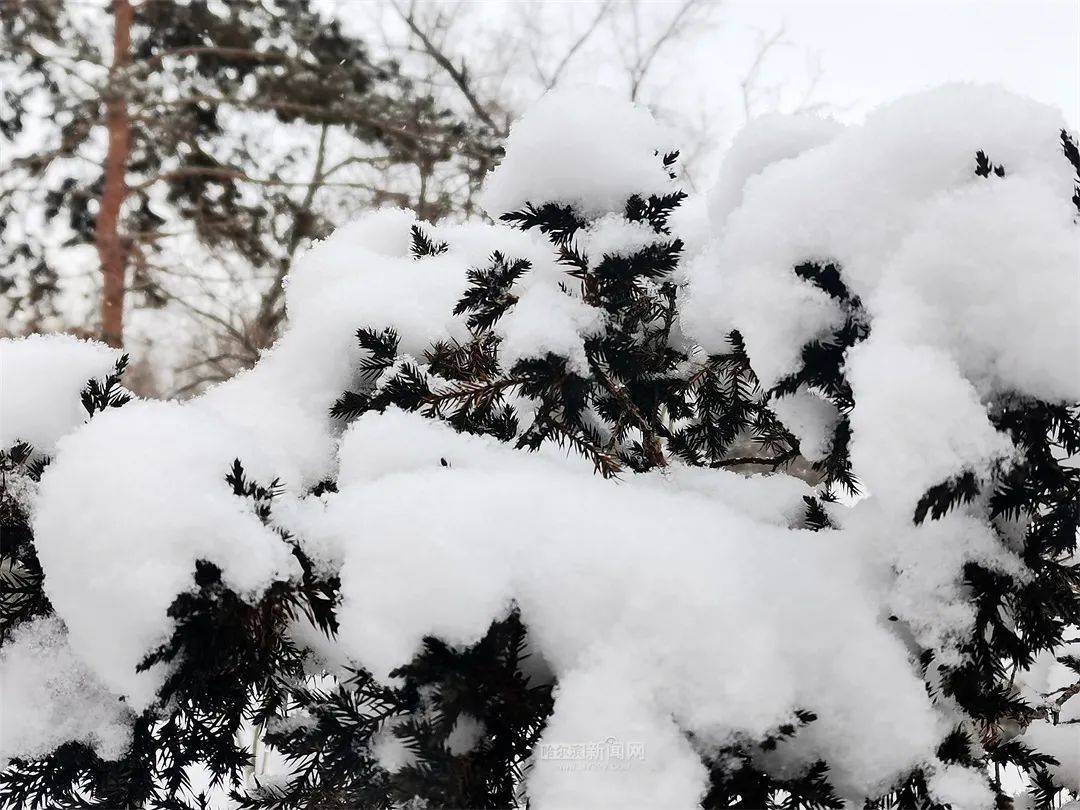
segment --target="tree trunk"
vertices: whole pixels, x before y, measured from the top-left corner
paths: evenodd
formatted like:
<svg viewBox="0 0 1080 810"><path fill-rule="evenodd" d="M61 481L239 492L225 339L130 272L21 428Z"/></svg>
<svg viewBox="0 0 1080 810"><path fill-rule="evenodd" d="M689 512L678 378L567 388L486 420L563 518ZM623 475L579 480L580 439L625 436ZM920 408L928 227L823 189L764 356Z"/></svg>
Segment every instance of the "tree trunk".
<svg viewBox="0 0 1080 810"><path fill-rule="evenodd" d="M111 346L121 347L123 340L123 313L127 256L127 247L119 231L120 210L127 194L126 171L129 156L130 122L128 117L126 80L122 74L130 62L130 34L133 14L130 0L113 0L112 6L114 19L113 60L110 70L110 84L106 92L106 123L108 134L108 144L104 167L103 185L96 222L96 245L102 270L101 325L101 338Z"/></svg>

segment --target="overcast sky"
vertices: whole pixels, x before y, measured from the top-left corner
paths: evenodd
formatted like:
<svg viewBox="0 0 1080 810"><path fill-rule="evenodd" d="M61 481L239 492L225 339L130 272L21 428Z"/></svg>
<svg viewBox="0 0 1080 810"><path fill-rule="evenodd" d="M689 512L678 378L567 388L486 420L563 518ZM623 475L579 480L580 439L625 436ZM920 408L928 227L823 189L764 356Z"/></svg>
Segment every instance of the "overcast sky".
<svg viewBox="0 0 1080 810"><path fill-rule="evenodd" d="M849 108L840 117L857 117L870 106L922 88L953 80L996 82L1059 107L1074 128L1080 124L1080 0L730 0L726 17L745 34L753 28L771 30L785 20L787 37L793 44L819 51L824 68L819 97ZM738 31L727 30L726 36L739 36Z"/></svg>
<svg viewBox="0 0 1080 810"><path fill-rule="evenodd" d="M950 81L995 82L1060 108L1073 129L1080 127L1080 0L704 0L715 5L710 26L666 49L653 66L646 102L675 110L692 119L699 110L713 122L716 133L729 137L743 121L739 81L753 62L760 42L783 26L785 45L772 50L761 71L760 83L779 92L779 104L764 98L757 112L773 109L789 110L799 101L809 74L808 57L818 57L821 73L814 99L828 104L827 113L846 121L858 121L868 109L907 94ZM561 54L595 12L595 3L567 0L422 0L420 4L464 11L468 22L457 29L450 45L453 57L483 68L487 51L501 46L507 34L525 35L518 20L524 4L545 7L548 19L564 20L565 33L552 26L540 48ZM620 87L626 83L615 56L602 40L612 33L601 29L571 62L563 76L567 80ZM331 9L359 36L373 33L373 9L383 9L382 23L395 16L371 0L314 0ZM661 29L684 0L641 0L649 24ZM524 52L538 44L518 41L511 46Z"/></svg>

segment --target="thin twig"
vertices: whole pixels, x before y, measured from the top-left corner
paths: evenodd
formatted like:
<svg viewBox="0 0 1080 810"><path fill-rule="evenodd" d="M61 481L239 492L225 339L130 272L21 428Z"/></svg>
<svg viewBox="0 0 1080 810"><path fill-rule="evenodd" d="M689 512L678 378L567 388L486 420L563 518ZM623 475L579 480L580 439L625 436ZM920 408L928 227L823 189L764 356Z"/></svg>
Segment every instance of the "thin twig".
<svg viewBox="0 0 1080 810"><path fill-rule="evenodd" d="M496 133L500 131L489 113L480 102L470 84L464 62L459 70L440 48L436 46L416 22L411 9L407 14L397 2L392 2L393 6L403 20L418 38L428 54L439 66L443 68L462 94L480 120Z"/></svg>

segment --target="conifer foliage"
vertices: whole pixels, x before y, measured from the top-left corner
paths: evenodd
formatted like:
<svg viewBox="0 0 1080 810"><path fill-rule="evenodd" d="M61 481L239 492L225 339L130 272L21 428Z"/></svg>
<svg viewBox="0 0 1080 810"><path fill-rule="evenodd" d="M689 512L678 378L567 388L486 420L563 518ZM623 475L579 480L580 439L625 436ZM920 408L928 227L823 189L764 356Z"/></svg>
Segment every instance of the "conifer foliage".
<svg viewBox="0 0 1080 810"><path fill-rule="evenodd" d="M361 327L356 338L369 357L363 363L365 390L347 392L334 404L333 416L346 419L393 406L444 419L460 431L491 435L532 451L548 441L582 454L604 477L665 467L671 455L691 464L719 467L755 464L777 469L798 456L798 444L765 406L769 394L757 384L738 333L732 332L730 353L695 357L671 334L677 320L679 288L672 278L683 251L683 241L671 235L666 221L686 196L679 190L666 195L628 198L623 214L625 222L647 224L658 240L629 255L609 254L590 258L574 241L590 225L569 206L546 203L501 215L503 222L545 234L566 273L560 290L603 313L604 329L585 340L586 369L573 368L570 358L551 353L519 360L506 368L500 361L496 324L517 303L515 288L532 269L529 261L492 252L488 265L468 270L469 287L454 308L454 314L465 317L471 333L468 342L433 341L420 364L398 356L397 335ZM845 343L832 345L832 360L807 360L821 378L838 374ZM412 252L417 260L439 252L421 228L412 228ZM507 398L516 393L540 405L525 424ZM738 439L750 439L757 456L729 458L729 451ZM661 158L666 169L676 163L677 152Z"/></svg>
<svg viewBox="0 0 1080 810"><path fill-rule="evenodd" d="M480 458L539 471L545 463L592 467L587 481L602 511L607 492L639 493L643 502L693 509L689 493L715 487L733 500L774 487L769 529L744 541L766 545L785 532L784 558L812 546L823 568L799 576L827 578L844 553L896 556L865 564L875 578L873 644L886 637L934 722L925 752L892 762L888 749L857 778L861 728L836 708L861 683L855 674L836 689L790 689L773 722L717 734L680 700L650 696L692 763L701 808L842 808L854 801L881 808L1015 807L1018 784L1036 809L1056 807L1074 792L1058 750L1040 748L1048 729L1076 730L1079 685L1080 569L1075 559L1080 520L1080 404L997 384L984 399L988 429L1013 449L987 464L975 457L908 501L863 483L859 462L873 425L860 410L867 387L861 354L894 331L856 270L819 253L789 264L781 280L833 313L782 372L754 370L765 342L753 324L726 323L721 339L697 340L692 333L702 285L678 222L686 195L675 183L678 153L657 151L649 157L671 177L670 190L626 195L616 211L599 212L564 199L531 199L500 214L486 258L459 269L462 283L444 313L456 332L377 318L356 323L349 386L322 415L342 445L339 472L324 479L262 476L266 458L222 458L215 485L263 542L291 565L262 588L238 588L232 557L196 558L168 610L168 635L143 655L137 671L161 676L148 705L119 709L131 730L119 751L104 751L99 735L81 734L28 755L12 752L0 778L0 803L14 807L207 807L224 793L241 808L544 807L531 791L552 789L541 751L567 727L559 709L589 664L565 665L549 615L516 591L485 603L481 632L454 630L422 633L409 658L383 670L353 642L393 634L348 584L359 568L380 567L379 530L411 549L413 523L399 513L400 535L348 500L385 484L348 459L345 448L369 425L367 453L378 456L378 426L411 425L417 436L454 436L461 454L424 447L438 479L417 479L421 510L448 506L434 490ZM0 569L0 666L42 621L60 622L35 545L31 505L49 461L23 441L0 454L3 547ZM466 605L501 569L482 569L488 550L469 536L453 536L454 542L475 549L477 578L462 581L438 542L393 586L410 594L408 578L435 583L427 595L439 605ZM156 403L132 403L120 384L127 358L77 394L90 424L58 446L58 466L88 434L156 413ZM402 277L452 266L472 231L412 222L396 271ZM522 351L515 341L525 308L545 294L552 325L565 309L573 314L581 349ZM956 581L936 580L940 548L931 548L925 568L902 563L907 548L963 541L976 525L996 551L956 555ZM973 142L968 194L992 193L1013 181L1009 160ZM695 660L678 661L676 672L706 666L722 627L672 625L671 635L690 633ZM490 489L467 494L477 522L435 512L448 531L500 515L494 477ZM789 405L808 399L831 414L816 452ZM941 610L969 618L936 636L919 610L952 588L958 596ZM801 584L777 569L743 573L764 580L763 613ZM723 527L703 526L694 541L711 547L752 531L748 517ZM1071 672L1070 682L1041 691L1024 685L1048 665ZM1074 141L1063 131L1054 158L1073 170L1080 187L1080 160ZM634 554L634 529L610 515L611 536ZM334 545L342 514L359 536ZM593 775L569 770L565 785L582 785ZM663 740L649 738L648 754L669 755ZM587 804L612 799L584 788L578 796ZM644 660L631 681L668 662ZM804 663L819 652L775 651ZM834 662L839 667L876 666L869 658ZM218 419L222 401L212 402L199 418ZM652 770L640 786L662 783L668 774ZM209 787L193 785L197 767L210 774ZM267 408L292 399L271 388ZM670 571L657 556L648 558L662 580ZM395 460L413 451L397 436ZM767 620L753 631L775 640ZM719 598L708 591L689 598L707 603ZM425 570L448 560L436 580ZM749 688L718 681L714 691ZM598 779L634 778L613 770Z"/></svg>

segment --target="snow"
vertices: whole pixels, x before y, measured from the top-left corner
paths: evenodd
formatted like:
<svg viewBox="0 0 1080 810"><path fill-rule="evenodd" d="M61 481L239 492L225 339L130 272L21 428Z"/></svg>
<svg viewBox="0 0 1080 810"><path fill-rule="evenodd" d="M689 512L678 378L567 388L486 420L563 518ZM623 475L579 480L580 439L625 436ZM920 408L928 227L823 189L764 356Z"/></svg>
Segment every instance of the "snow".
<svg viewBox="0 0 1080 810"><path fill-rule="evenodd" d="M293 327L274 352L299 344L311 330L320 339L329 334L340 334L350 341L359 323L378 330L393 325L403 337L402 350L419 355L426 348L425 337L468 337L462 323L450 314L465 286L464 268L446 253L416 261L409 255L409 228L416 221L413 214L392 208L379 210L344 228L303 254L290 274L286 288L288 312ZM296 348L313 355L313 347L306 344ZM296 362L290 358L290 369Z"/></svg>
<svg viewBox="0 0 1080 810"><path fill-rule="evenodd" d="M927 789L937 803L949 805L953 810L984 810L995 806L995 797L987 782L986 774L972 769L956 765L947 765L940 768L928 778Z"/></svg>
<svg viewBox="0 0 1080 810"><path fill-rule="evenodd" d="M0 651L0 703L3 707L3 721L0 725L0 769L14 757L30 759L45 756L64 742L77 741L92 747L102 759L119 759L129 745L132 714L119 697L106 689L70 648L63 623L54 617L36 619L17 627Z"/></svg>
<svg viewBox="0 0 1080 810"><path fill-rule="evenodd" d="M39 454L50 455L57 439L84 421L86 414L79 396L90 378L100 378L110 373L121 353L101 343L82 340L66 335L51 335L35 335L21 339L0 338L0 449L6 450L18 441L28 442Z"/></svg>
<svg viewBox="0 0 1080 810"><path fill-rule="evenodd" d="M1062 724L1054 725L1047 721L1036 720L1029 725L1020 740L1029 746L1055 757L1059 763L1048 768L1061 784L1074 791L1080 791L1080 724Z"/></svg>
<svg viewBox="0 0 1080 810"><path fill-rule="evenodd" d="M940 519L917 525L899 525L885 513L880 502L872 497L861 502L844 516L844 528L872 546L871 557L880 567L878 591L885 611L901 620L921 649L933 650L937 663L959 664L958 647L973 631L975 615L964 581L963 568L967 562L976 562L990 570L1000 571L1023 581L1025 570L1017 557L1003 546L983 519L960 511L953 511Z"/></svg>
<svg viewBox="0 0 1080 810"><path fill-rule="evenodd" d="M371 753L378 765L390 773L395 772L416 761L416 754L408 748L402 739L393 734L393 724L387 724L374 735L371 742Z"/></svg>
<svg viewBox="0 0 1080 810"><path fill-rule="evenodd" d="M291 327L256 367L186 403L139 402L98 416L85 428L60 440L60 455L43 478L34 522L35 542L47 573L46 590L70 629L72 647L105 682L139 709L148 705L166 673L160 665L138 674L134 667L170 634L173 625L165 612L178 594L193 587L194 560L206 559L221 567L226 582L252 598L277 577L287 577L295 564L280 538L253 515L249 504L233 495L223 480L234 458L240 458L250 478L265 483L277 478L294 497L334 472L334 448L339 428L327 415L332 402L355 383L360 351L354 338L357 326L397 329L404 349L420 354L432 339L465 339L469 334L463 319L449 314L467 285L466 269L485 264L493 248L531 260L536 270L522 294L522 308L504 326L510 352L565 350L585 366L580 336L598 323L595 311L561 292L550 302L557 275L549 244L505 227L467 225L431 229L433 238L449 240L450 252L416 261L408 253L413 215L392 208L374 213L311 249L297 262L286 289ZM560 322L543 308L545 300L561 308L567 319L562 333L550 326Z"/></svg>
<svg viewBox="0 0 1080 810"><path fill-rule="evenodd" d="M588 305L566 292L550 285L537 284L529 286L512 309L497 322L494 332L503 339L500 345L500 359L508 368L521 359L554 353L569 358L569 369L583 375L587 374L589 367L585 352L583 338L601 331L605 321L604 311Z"/></svg>
<svg viewBox="0 0 1080 810"><path fill-rule="evenodd" d="M667 808L697 808L709 782L703 764L676 723L657 703L648 685L632 683L634 667L631 661L597 661L590 671L570 671L563 676L556 693L556 709L545 730L538 755L528 776L527 791L537 807L562 810L584 807Z"/></svg>
<svg viewBox="0 0 1080 810"><path fill-rule="evenodd" d="M1028 669L1019 674L1018 682L1025 700L1036 706L1046 704L1051 700L1056 701L1062 691L1073 685L1077 676L1064 664L1057 659L1066 656L1080 657L1080 642L1074 642L1064 644L1054 652L1045 651L1036 657ZM1062 719L1072 719L1072 715L1080 711L1080 701L1069 700L1061 709Z"/></svg>
<svg viewBox="0 0 1080 810"><path fill-rule="evenodd" d="M136 711L148 707L166 674L162 664L140 673L135 669L148 653L169 639L172 623L166 612L178 594L193 589L195 560L207 560L221 567L224 581L241 594L254 595L276 578L286 578L297 566L287 545L255 516L250 502L235 496L224 479L234 458L242 458L256 481L265 470L258 445L189 406L148 400L98 414L87 427L63 438L57 445L57 459L42 478L33 528L38 556L46 573L44 590L67 625L71 647L108 688L126 697Z"/></svg>
<svg viewBox="0 0 1080 810"><path fill-rule="evenodd" d="M655 243L664 237L658 234L648 223L641 221L630 221L620 214L611 213L597 219L577 236L577 245L579 250L590 258L590 267L596 267L605 256L629 256Z"/></svg>
<svg viewBox="0 0 1080 810"><path fill-rule="evenodd" d="M841 324L839 304L791 270L806 261L836 262L847 287L861 298L870 317L871 338L849 351L846 366L854 395L852 461L867 490L908 510L926 488L966 469L981 471L1012 452L989 424L985 408L996 397L1020 393L1055 401L1080 399L1080 323L1074 315L1080 308L1080 240L1076 239L1071 202L1071 168L1061 153L1059 113L994 87L953 85L893 103L871 114L863 126L839 130L825 122L818 128L780 119L752 124L746 140L760 139L763 127L772 132L759 155L737 146L713 196L715 239L688 267L689 290L682 327L708 350L721 350L729 329L738 328L745 339L752 365L766 387L798 368L801 347ZM979 148L1006 169L1005 177L976 177L974 154ZM779 399L777 407L791 417L791 407Z"/></svg>
<svg viewBox="0 0 1080 810"><path fill-rule="evenodd" d="M770 403L771 408L781 421L800 441L801 455L812 462L825 458L830 448L833 429L839 415L837 408L830 402L815 394L801 390L792 395L773 399Z"/></svg>
<svg viewBox="0 0 1080 810"><path fill-rule="evenodd" d="M1077 360L1080 356L1080 322L1075 316L1080 300L1076 274L1080 264L1080 240L1076 238L1075 210L1063 204L1054 187L1038 179L1011 175L960 189L930 202L919 213L910 232L883 270L882 283L869 302L877 330L910 342L922 340L950 354L981 393L1017 390L1050 401L1076 401L1080 396ZM948 245L964 245L964 250L947 250Z"/></svg>
<svg viewBox="0 0 1080 810"><path fill-rule="evenodd" d="M868 490L881 500L910 515L921 494L934 485L970 467L985 475L992 461L1012 454L1012 444L994 429L973 385L962 377L952 359L937 349L917 344L902 344L874 334L868 340L850 350L846 371L857 401L851 416L853 439L851 447L851 463Z"/></svg>
<svg viewBox="0 0 1080 810"><path fill-rule="evenodd" d="M714 185L707 196L709 218L720 229L728 215L740 205L747 181L778 161L793 158L806 151L828 142L844 130L843 125L831 119L807 114L788 115L770 113L752 119L740 131L726 152Z"/></svg>
<svg viewBox="0 0 1080 810"><path fill-rule="evenodd" d="M413 413L366 414L346 428L327 414L336 397L361 383L356 329L395 329L402 353L420 362L432 340L469 340L466 318L452 314L472 268L489 266L493 250L532 266L513 288L518 301L497 324L504 364L554 351L585 372L584 338L604 326L543 237L487 222L429 225L396 208L373 212L308 250L295 263L286 288L289 327L256 367L186 403L136 402L83 421L77 396L87 378L109 371L113 350L64 338L3 341L3 438L24 438L55 454L36 495L33 530L57 619L29 627L1 653L5 692L57 707L57 720L19 713L2 751L42 751L64 739L87 740L112 756L122 748L116 696L136 711L152 704L167 667L135 668L173 629L167 608L193 584L195 561L214 562L228 585L249 599L297 570L287 546L224 481L234 457L261 484L279 478L284 491L273 512L325 570L341 572L340 638L333 645L300 620L290 632L333 671L360 664L382 679L411 658L429 634L458 646L473 643L514 606L522 612L536 657L557 679L555 706L527 779L533 807L694 807L708 784L701 758L742 737L759 739L807 708L819 717L768 756L784 772L826 759L834 786L852 802L882 791L914 767L929 767L933 795L958 807L984 807L988 789L980 774L936 762L934 752L958 719L956 707L930 701L916 658L920 646L950 661L974 617L961 578L966 561L1019 575L1020 563L973 511L958 510L942 520L912 527L911 511L925 489L961 472L1009 462L1015 450L990 424L987 407L1009 394L1080 400L1077 259L1070 170L1060 152L1058 114L995 88L952 86L895 103L848 129L811 119L758 121L737 143L710 198L711 236L703 239L693 215L685 220L701 250L687 258L681 335L703 352L724 351L728 331L738 328L765 387L797 369L804 343L827 335L845 316L835 300L791 271L802 261L836 262L870 321L870 337L849 351L845 369L854 394L852 462L869 495L850 507L836 507L838 530L797 530L810 487L786 475L755 476L681 466L612 483L554 447L528 454ZM487 181L482 202L493 217L528 203L561 202L596 220L576 237L590 261L639 249L657 236L616 216L629 196L675 189L659 161L668 137L646 112L593 89L550 93L512 129L505 160ZM838 411L817 392L802 390L772 403L810 460L825 454ZM1067 753L1077 726L1036 723L1025 734ZM411 257L409 229L416 223L448 250L419 260ZM388 768L408 761L388 728L376 742L376 755ZM1005 178L973 176L976 148L1007 168ZM1022 688L1040 690L1061 673L1040 661ZM466 749L479 730L463 722L452 743ZM313 497L311 486L335 476L340 493ZM63 662L56 682L36 676L50 657Z"/></svg>
<svg viewBox="0 0 1080 810"><path fill-rule="evenodd" d="M927 334L969 375L992 379L996 373L1009 385L1075 397L1079 383L1075 374L1061 376L1065 363L1076 357L1078 330L1073 316L1080 298L1074 275L1080 248L1070 228L1071 167L1061 154L1059 134L1064 125L1059 112L993 86L950 85L886 105L869 115L863 126L849 127L812 149L768 165L745 181L741 196L730 187L717 194L742 201L725 216L726 205L714 205L716 241L690 269L691 293L683 314L687 330L709 350L719 350L730 328L741 329L755 368L767 386L795 366L801 346L839 324L839 311L825 295L791 273L793 266L810 260L838 262L847 285L868 304L875 319L906 319L906 337ZM976 149L1007 169L1005 178L974 176ZM1050 359L1022 369L1015 359L1044 354ZM906 286L913 301L898 300L887 290ZM1018 297L1001 293L1018 285L1037 292ZM733 169L728 182L747 173ZM1033 272L1041 284L1027 284Z"/></svg>
<svg viewBox="0 0 1080 810"><path fill-rule="evenodd" d="M519 210L528 203L555 202L571 206L583 216L591 217L622 210L629 196L671 193L675 188L657 157L675 148L673 134L662 128L645 108L629 104L617 93L599 87L560 88L545 95L512 125L506 145L506 157L488 177L478 201L493 219L504 213Z"/></svg>
<svg viewBox="0 0 1080 810"><path fill-rule="evenodd" d="M453 754L458 755L472 751L483 738L484 728L482 723L467 713L461 713L446 740L447 750Z"/></svg>
<svg viewBox="0 0 1080 810"><path fill-rule="evenodd" d="M943 730L903 644L878 620L875 597L850 540L791 530L752 519L726 500L683 489L676 482L642 476L614 485L555 459L523 455L488 438L456 435L448 426L412 414L362 417L351 427L342 446L341 493L327 505L324 518L310 536L309 550L331 549L342 558L341 644L379 678L416 652L424 635L435 634L454 644L474 643L512 603L519 605L534 640L566 689L566 679L621 705L633 705L639 692L658 705L631 728L657 744L672 735L672 716L680 727L717 746L739 732L761 737L805 704L823 708L811 752L830 759L837 781L855 793L885 785L905 769L930 757ZM545 736L545 742L592 742L623 731L608 715L563 708L558 696L551 729L572 721L576 739ZM646 765L671 775L699 772L693 752L677 746ZM753 496L736 474L717 472L717 490L730 479L743 500ZM369 465L373 457L394 458L392 472L380 474ZM387 452L394 436L403 437L401 453ZM694 796L697 791L682 784L672 795ZM621 663L622 680L612 672L611 657ZM589 793L575 793L577 804L590 804ZM705 640L695 630L704 625L713 629ZM578 790L573 778L560 790Z"/></svg>

